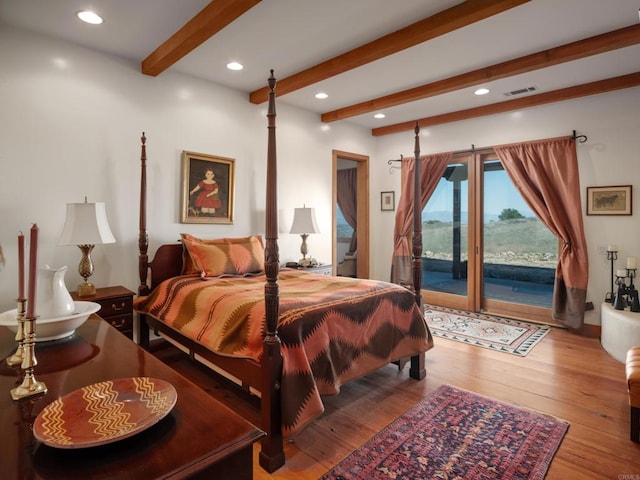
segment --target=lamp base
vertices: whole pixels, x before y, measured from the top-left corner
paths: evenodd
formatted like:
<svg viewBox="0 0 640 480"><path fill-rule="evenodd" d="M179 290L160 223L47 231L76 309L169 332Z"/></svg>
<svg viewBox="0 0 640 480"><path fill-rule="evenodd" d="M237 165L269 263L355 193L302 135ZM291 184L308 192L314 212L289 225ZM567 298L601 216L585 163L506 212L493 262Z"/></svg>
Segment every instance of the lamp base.
<svg viewBox="0 0 640 480"><path fill-rule="evenodd" d="M318 261L315 259L311 257L306 258L306 257L301 259L298 263L299 267L309 268L310 267L314 267L318 266Z"/></svg>
<svg viewBox="0 0 640 480"><path fill-rule="evenodd" d="M298 265L301 267L305 267L306 268L312 266L312 263L310 259L307 258L303 258L298 261Z"/></svg>
<svg viewBox="0 0 640 480"><path fill-rule="evenodd" d="M78 285L77 290L77 294L79 297L92 296L96 294L96 288L94 284L85 281L84 283Z"/></svg>

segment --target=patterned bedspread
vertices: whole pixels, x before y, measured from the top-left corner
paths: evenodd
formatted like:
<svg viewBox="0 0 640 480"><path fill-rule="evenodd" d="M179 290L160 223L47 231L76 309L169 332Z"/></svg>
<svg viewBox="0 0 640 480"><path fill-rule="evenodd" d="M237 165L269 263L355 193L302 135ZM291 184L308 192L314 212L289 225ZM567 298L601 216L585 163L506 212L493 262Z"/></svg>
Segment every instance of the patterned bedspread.
<svg viewBox="0 0 640 480"><path fill-rule="evenodd" d="M401 287L384 282L322 275L285 269L279 273L280 311L278 331L282 344L283 363L282 396L283 433L290 435L324 411L320 395L337 393L344 382L372 371L392 361L428 350L433 346L432 337L411 292ZM164 322L221 355L249 357L259 361L262 354L262 341L265 323L264 290L266 278L262 277L202 279L196 276L175 277L160 284L149 296L136 299L134 306L136 310Z"/></svg>

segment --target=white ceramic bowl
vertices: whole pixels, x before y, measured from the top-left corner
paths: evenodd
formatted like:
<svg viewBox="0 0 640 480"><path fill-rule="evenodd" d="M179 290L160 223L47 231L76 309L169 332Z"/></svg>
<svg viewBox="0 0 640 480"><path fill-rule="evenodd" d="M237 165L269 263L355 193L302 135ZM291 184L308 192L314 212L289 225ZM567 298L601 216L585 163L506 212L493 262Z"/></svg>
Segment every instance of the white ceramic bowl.
<svg viewBox="0 0 640 480"><path fill-rule="evenodd" d="M100 304L93 302L79 301L75 301L75 313L67 316L55 318L37 318L36 323L36 342L49 341L64 338L73 334L77 328L83 324L91 314L95 313L101 308ZM16 333L18 328L17 317L17 309L13 309L0 314L0 326L4 326L14 333Z"/></svg>

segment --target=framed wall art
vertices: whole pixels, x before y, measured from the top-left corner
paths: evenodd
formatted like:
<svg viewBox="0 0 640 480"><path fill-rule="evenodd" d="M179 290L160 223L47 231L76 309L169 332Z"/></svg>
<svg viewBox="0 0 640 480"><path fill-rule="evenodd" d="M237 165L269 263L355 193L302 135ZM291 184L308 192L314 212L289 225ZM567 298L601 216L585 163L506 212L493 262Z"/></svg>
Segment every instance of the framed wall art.
<svg viewBox="0 0 640 480"><path fill-rule="evenodd" d="M381 193L381 211L395 211L395 191L386 191Z"/></svg>
<svg viewBox="0 0 640 480"><path fill-rule="evenodd" d="M632 185L618 186L587 187L587 215L632 215Z"/></svg>
<svg viewBox="0 0 640 480"><path fill-rule="evenodd" d="M181 223L190 223L233 224L234 181L234 171L235 159L192 152L182 151L182 177L183 183L182 190Z"/></svg>

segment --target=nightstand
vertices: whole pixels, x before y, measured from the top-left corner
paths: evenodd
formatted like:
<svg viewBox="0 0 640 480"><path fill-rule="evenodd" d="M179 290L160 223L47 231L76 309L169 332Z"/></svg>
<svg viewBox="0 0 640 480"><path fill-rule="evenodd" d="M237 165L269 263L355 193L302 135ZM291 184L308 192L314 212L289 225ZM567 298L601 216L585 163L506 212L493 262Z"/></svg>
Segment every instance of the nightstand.
<svg viewBox="0 0 640 480"><path fill-rule="evenodd" d="M122 286L115 286L111 287L97 288L95 295L79 297L76 292L71 292L72 300L96 302L101 305L101 309L96 313L102 318L131 339L133 338L133 300L134 292Z"/></svg>
<svg viewBox="0 0 640 480"><path fill-rule="evenodd" d="M321 265L309 267L300 267L297 269L301 270L315 273L325 275L332 275L333 273L331 264L323 264Z"/></svg>

